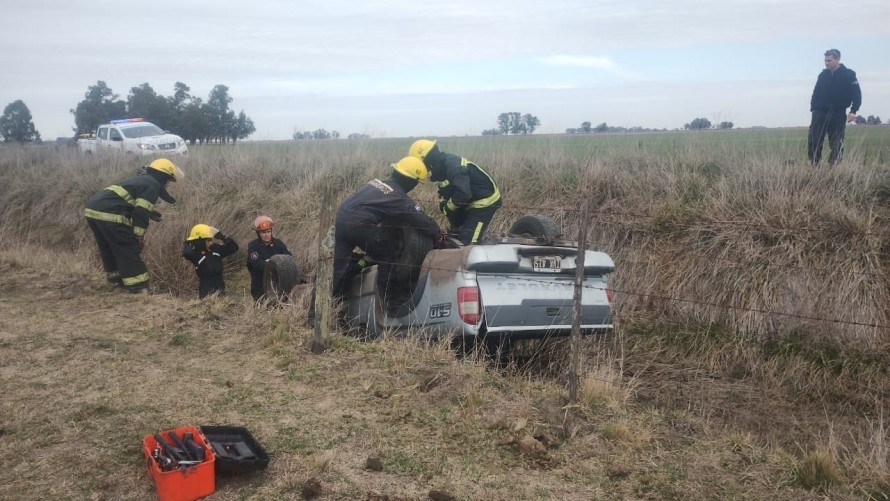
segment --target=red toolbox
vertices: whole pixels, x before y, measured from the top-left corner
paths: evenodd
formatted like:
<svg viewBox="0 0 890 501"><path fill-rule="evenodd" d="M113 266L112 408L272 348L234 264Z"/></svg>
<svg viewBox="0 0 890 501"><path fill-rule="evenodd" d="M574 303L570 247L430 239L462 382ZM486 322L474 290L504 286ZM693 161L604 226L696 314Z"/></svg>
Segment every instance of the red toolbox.
<svg viewBox="0 0 890 501"><path fill-rule="evenodd" d="M204 460L198 464L185 466L167 471L163 471L153 455L155 450L159 444L154 435L145 436L143 440L143 450L146 460L149 476L155 484L160 501L193 501L211 494L215 491L215 457L211 445L199 429L193 426L186 426L170 430L164 431L159 434L168 444L175 445L170 437L170 433L174 433L180 438L184 437L185 433L191 433L194 441L204 452Z"/></svg>

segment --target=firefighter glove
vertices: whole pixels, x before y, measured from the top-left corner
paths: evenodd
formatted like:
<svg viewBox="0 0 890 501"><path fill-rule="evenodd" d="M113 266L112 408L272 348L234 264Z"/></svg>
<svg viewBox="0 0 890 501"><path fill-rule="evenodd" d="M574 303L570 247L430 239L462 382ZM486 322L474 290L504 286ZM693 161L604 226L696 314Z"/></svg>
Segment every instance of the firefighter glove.
<svg viewBox="0 0 890 501"><path fill-rule="evenodd" d="M150 212L149 217L152 220L157 222L161 222L162 220L162 216L160 212L154 210Z"/></svg>

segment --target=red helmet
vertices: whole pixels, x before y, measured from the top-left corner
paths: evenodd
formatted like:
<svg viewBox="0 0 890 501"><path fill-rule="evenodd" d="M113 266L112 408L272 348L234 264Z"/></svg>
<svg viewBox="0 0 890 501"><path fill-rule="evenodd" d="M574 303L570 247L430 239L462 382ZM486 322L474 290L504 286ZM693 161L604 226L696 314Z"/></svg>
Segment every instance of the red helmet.
<svg viewBox="0 0 890 501"><path fill-rule="evenodd" d="M256 231L270 230L273 225L273 221L269 216L261 215L256 218L253 223L253 229Z"/></svg>

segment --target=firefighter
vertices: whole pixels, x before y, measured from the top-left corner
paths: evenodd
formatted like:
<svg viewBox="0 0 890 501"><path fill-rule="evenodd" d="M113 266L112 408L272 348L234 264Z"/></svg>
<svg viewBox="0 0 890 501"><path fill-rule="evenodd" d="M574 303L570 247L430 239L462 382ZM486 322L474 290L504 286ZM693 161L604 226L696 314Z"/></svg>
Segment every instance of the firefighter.
<svg viewBox="0 0 890 501"><path fill-rule="evenodd" d="M261 215L256 218L253 223L253 228L257 235L256 239L251 241L247 247L247 265L251 278L251 294L254 300L260 300L264 294L264 285L263 281L266 264L272 256L280 254L293 255L287 246L280 240L273 236L273 221L269 216Z"/></svg>
<svg viewBox="0 0 890 501"><path fill-rule="evenodd" d="M494 214L502 204L499 190L493 178L485 169L471 161L454 154L441 151L434 140L421 139L414 142L409 149L409 155L423 161L430 173L430 180L438 184L439 205L440 211L446 216L451 229L458 232L457 238L465 245L477 243L489 225Z"/></svg>
<svg viewBox="0 0 890 501"><path fill-rule="evenodd" d="M144 236L151 220L161 222L161 214L154 209L159 197L172 205L176 201L167 190L168 182L184 178L183 172L168 159L158 158L144 168L144 173L121 181L98 192L87 202L84 214L88 224L95 237L107 280L135 293L148 291L149 277L146 266L140 255L145 245Z"/></svg>
<svg viewBox="0 0 890 501"><path fill-rule="evenodd" d="M186 241L182 245L182 256L189 261L194 264L199 281L199 297L203 298L210 294L217 293L223 294L225 290L223 275L223 258L234 254L238 249L238 244L230 237L225 235L214 227L204 224L198 224L193 226ZM222 241L222 244L214 243L214 239Z"/></svg>
<svg viewBox="0 0 890 501"><path fill-rule="evenodd" d="M418 183L425 180L429 173L422 161L413 157L405 157L392 166L392 175L385 180L374 179L356 190L341 203L336 213L333 283L333 295L338 298L343 296L352 274L348 273L352 260L354 247L359 247L377 263L377 286L381 292L386 290L393 263L396 257L396 243L389 240L385 230L385 226L411 226L432 238L438 245L442 239L442 233L438 225L407 195Z"/></svg>

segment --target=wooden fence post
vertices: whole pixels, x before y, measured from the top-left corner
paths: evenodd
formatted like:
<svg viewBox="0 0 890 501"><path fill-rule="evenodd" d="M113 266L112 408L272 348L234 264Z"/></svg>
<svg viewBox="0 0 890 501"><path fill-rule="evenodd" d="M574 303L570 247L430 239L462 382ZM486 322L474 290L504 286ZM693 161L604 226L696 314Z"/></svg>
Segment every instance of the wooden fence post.
<svg viewBox="0 0 890 501"><path fill-rule="evenodd" d="M316 272L315 279L315 324L310 346L311 353L320 354L329 349L333 328L333 313L331 296L333 265L333 235L331 230L333 226L333 221L331 204L332 194L330 188L326 187L323 190L319 216Z"/></svg>
<svg viewBox="0 0 890 501"><path fill-rule="evenodd" d="M576 267L573 302L573 318L570 342L571 363L569 373L569 396L571 405L578 402L578 394L580 363L580 328L582 317L582 303L586 246L588 215L588 200L583 199L581 209L581 214L578 237L578 251L576 259Z"/></svg>

